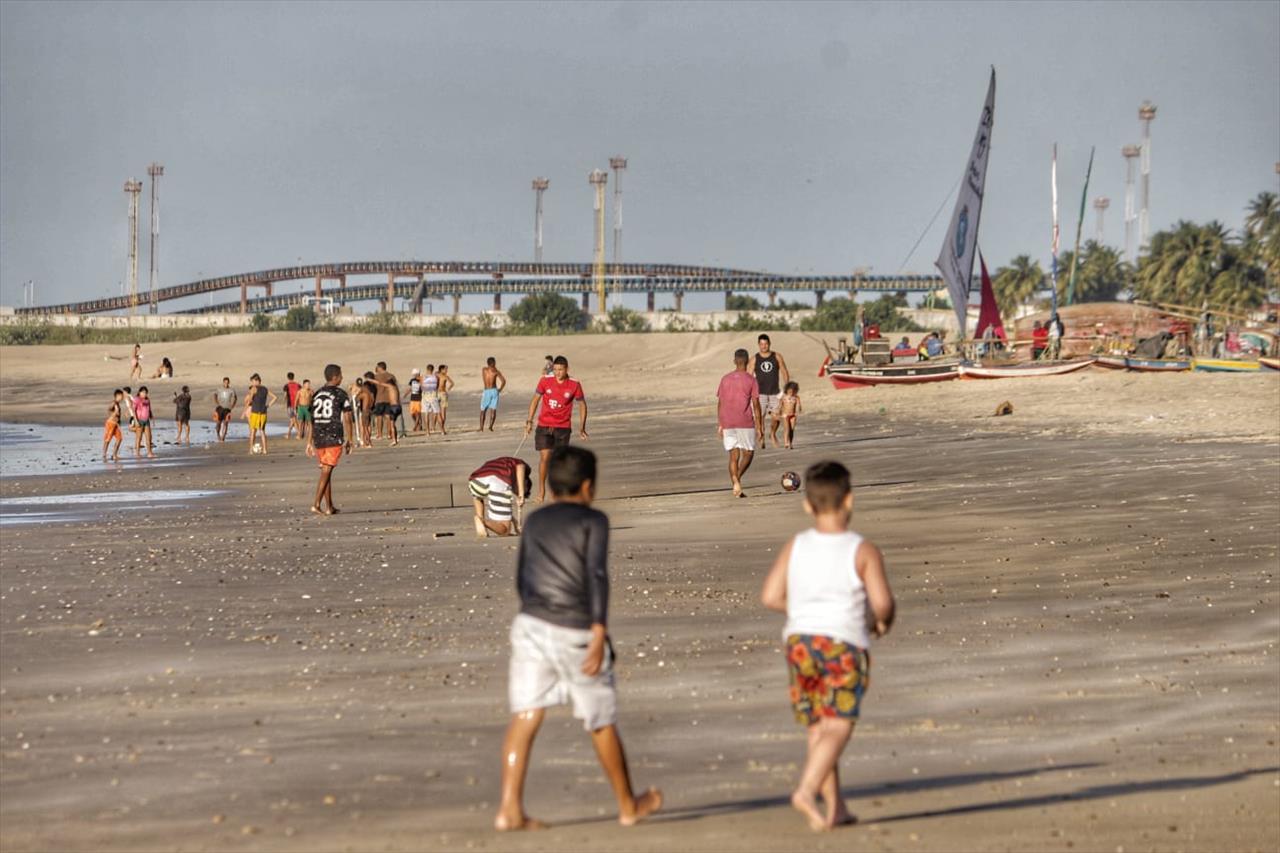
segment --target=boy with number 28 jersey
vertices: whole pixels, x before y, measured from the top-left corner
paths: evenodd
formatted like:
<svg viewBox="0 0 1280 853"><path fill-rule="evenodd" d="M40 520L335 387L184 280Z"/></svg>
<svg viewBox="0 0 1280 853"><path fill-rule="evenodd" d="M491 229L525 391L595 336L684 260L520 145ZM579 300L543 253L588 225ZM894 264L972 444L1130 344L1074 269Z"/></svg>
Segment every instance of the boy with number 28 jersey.
<svg viewBox="0 0 1280 853"><path fill-rule="evenodd" d="M331 479L333 470L339 463L344 452L349 454L352 448L351 436L353 432L351 400L342 387L342 374L340 366L331 363L325 367L325 385L314 394L311 405L313 425L309 435L307 454L317 457L321 471L316 493L311 510L318 514L332 515L338 512L333 501Z"/></svg>

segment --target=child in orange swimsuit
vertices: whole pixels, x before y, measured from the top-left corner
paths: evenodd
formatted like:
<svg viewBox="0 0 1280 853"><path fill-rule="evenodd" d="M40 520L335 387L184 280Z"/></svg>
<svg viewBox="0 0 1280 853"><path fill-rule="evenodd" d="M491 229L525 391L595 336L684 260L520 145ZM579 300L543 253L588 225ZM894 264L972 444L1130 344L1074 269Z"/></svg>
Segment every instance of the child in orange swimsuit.
<svg viewBox="0 0 1280 853"><path fill-rule="evenodd" d="M119 460L119 450L123 437L121 426L123 415L123 403L124 391L116 389L113 395L113 400L108 408L106 420L104 424L103 449L103 462L107 461L108 446L114 438L115 444L112 459Z"/></svg>

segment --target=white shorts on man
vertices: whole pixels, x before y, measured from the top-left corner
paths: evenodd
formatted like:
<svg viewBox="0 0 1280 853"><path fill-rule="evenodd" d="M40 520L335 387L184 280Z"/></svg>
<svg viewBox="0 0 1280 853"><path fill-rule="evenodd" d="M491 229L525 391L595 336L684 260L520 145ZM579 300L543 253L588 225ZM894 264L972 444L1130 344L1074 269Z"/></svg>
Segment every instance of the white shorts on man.
<svg viewBox="0 0 1280 853"><path fill-rule="evenodd" d="M722 430L723 436L723 444L726 451L737 449L753 452L756 448L756 432L754 428L725 428Z"/></svg>
<svg viewBox="0 0 1280 853"><path fill-rule="evenodd" d="M572 702L574 717L582 720L586 731L594 731L617 722L617 707L612 648L606 643L605 656L599 674L592 676L584 675L582 668L592 634L590 630L562 627L524 613L516 615L510 634L512 653L509 669L509 700L512 714Z"/></svg>

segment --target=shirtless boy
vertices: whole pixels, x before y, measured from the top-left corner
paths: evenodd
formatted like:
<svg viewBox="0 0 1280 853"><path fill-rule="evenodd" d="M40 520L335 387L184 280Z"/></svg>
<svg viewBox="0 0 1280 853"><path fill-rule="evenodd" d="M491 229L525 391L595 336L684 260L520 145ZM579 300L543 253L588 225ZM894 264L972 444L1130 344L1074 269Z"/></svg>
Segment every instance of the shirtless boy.
<svg viewBox="0 0 1280 853"><path fill-rule="evenodd" d="M505 388L506 382L505 376L496 366L496 359L492 356L487 358L486 365L482 370L482 377L483 389L480 407L480 431L485 430L486 412L488 412L488 430L493 432L497 413L500 393Z"/></svg>
<svg viewBox="0 0 1280 853"><path fill-rule="evenodd" d="M439 419L440 430L442 435L447 434L446 423L448 403L448 394L455 384L453 379L448 376L448 367L445 363L437 367L439 403L440 410Z"/></svg>
<svg viewBox="0 0 1280 853"><path fill-rule="evenodd" d="M296 415L299 428L299 439L306 441L311 431L312 416L311 405L314 393L309 378L304 380L296 398Z"/></svg>
<svg viewBox="0 0 1280 853"><path fill-rule="evenodd" d="M115 443L111 459L119 461L119 450L123 437L121 424L125 417L124 392L117 388L113 394L113 399L108 408L104 426L103 449L103 461L107 462L108 446L113 439Z"/></svg>

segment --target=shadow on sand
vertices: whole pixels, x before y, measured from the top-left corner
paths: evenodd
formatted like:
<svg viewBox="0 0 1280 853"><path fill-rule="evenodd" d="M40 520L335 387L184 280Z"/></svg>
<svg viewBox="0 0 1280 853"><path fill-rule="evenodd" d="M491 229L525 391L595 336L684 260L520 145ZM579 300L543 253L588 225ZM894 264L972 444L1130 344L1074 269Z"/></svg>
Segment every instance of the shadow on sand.
<svg viewBox="0 0 1280 853"><path fill-rule="evenodd" d="M939 809L930 809L887 815L866 820L865 825L1040 807L1062 803L1087 801L1142 793L1191 790L1242 781L1254 776L1280 772L1280 766L1248 769L1219 775L1194 776L1090 786L1072 791L989 801ZM947 775L929 778L919 778L841 789L845 799L861 800L984 783L998 782L1064 771L1090 769L1102 766L1096 762L1044 767L1037 767L1001 772ZM653 822L679 822L780 807L790 805L789 795L722 802L694 807L665 810L653 818ZM611 816L558 822L557 828L611 821Z"/></svg>

